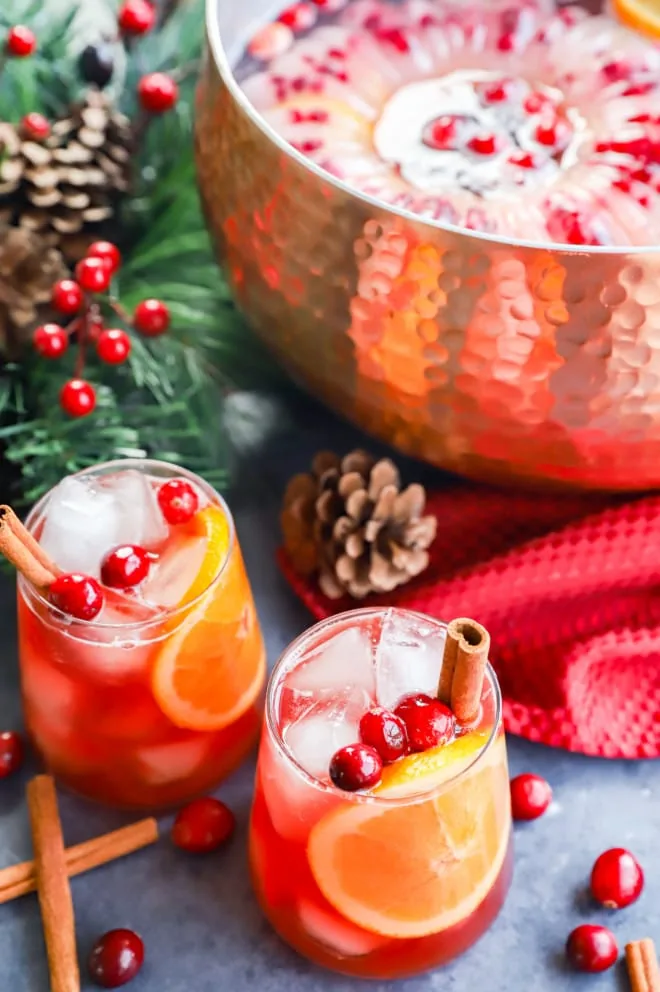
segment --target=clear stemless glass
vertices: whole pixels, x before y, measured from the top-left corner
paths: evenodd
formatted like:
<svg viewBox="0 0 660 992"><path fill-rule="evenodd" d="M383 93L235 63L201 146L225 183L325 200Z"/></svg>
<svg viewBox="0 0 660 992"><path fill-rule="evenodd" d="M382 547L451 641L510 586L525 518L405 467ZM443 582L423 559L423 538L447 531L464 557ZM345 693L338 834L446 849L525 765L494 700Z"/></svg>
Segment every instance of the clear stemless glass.
<svg viewBox="0 0 660 992"><path fill-rule="evenodd" d="M512 864L510 796L499 686L489 665L483 685L480 716L473 726L460 728L450 744L403 758L385 767L380 784L366 792L342 792L331 784L327 770L334 751L359 739L359 718L376 703L392 708L402 696L415 692L435 693L447 626L426 616L400 610L362 609L324 621L304 633L286 649L270 677L251 821L250 856L253 882L259 902L273 927L295 950L322 966L357 977L392 979L430 970L469 948L491 924L502 905L510 883Z"/></svg>
<svg viewBox="0 0 660 992"><path fill-rule="evenodd" d="M127 532L147 535L151 564L148 578L134 590L104 589L104 610L93 621L79 621L56 610L20 576L18 582L19 647L23 704L27 731L46 764L62 783L87 797L120 807L151 808L175 806L213 787L239 765L257 741L262 712L261 699L265 676L265 649L230 510L215 490L189 471L167 463L129 459L99 465L65 480L34 507L27 520L28 529L43 542L58 528L55 562L66 571L100 572L100 555L93 548L127 543ZM191 483L199 498L199 508L190 521L169 526L160 513L157 495L161 485L174 478ZM72 567L81 554L90 567ZM125 516L117 517L115 499Z"/></svg>

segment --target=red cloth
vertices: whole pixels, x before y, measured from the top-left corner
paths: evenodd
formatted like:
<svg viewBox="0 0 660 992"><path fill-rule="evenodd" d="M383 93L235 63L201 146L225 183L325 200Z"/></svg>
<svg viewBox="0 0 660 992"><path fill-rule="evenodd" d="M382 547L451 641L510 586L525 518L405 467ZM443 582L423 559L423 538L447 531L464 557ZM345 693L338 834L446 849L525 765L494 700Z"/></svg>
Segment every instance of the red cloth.
<svg viewBox="0 0 660 992"><path fill-rule="evenodd" d="M473 616L492 632L492 661L503 689L506 730L534 741L592 755L629 758L660 757L660 495L624 501L581 495L565 497L516 494L469 485L461 485L429 495L427 512L436 515L439 525L429 568L420 578L392 594L370 598L364 605L387 604L416 610L448 620L456 616ZM354 600L330 601L319 592L316 584L296 576L283 550L279 561L287 580L318 619L358 605Z"/></svg>

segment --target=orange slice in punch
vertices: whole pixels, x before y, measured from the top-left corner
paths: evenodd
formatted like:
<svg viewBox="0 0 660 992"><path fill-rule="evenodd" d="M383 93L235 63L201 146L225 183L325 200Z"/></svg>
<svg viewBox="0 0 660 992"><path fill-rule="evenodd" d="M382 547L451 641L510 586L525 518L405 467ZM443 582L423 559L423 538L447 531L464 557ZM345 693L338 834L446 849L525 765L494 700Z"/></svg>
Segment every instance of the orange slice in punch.
<svg viewBox="0 0 660 992"><path fill-rule="evenodd" d="M660 0L614 0L613 4L616 14L623 23L654 38L660 39Z"/></svg>
<svg viewBox="0 0 660 992"><path fill-rule="evenodd" d="M251 595L237 543L230 551L230 527L221 507L209 506L195 516L195 528L206 540L206 548L197 575L179 604L183 607L202 597L182 619L175 619L155 661L152 676L152 690L161 709L176 726L198 730L219 730L237 720L257 699L265 679L265 654ZM209 589L229 553L231 557L218 581Z"/></svg>
<svg viewBox="0 0 660 992"><path fill-rule="evenodd" d="M396 805L366 801L348 804L322 818L312 831L308 845L309 865L324 896L345 918L371 932L395 938L424 937L444 930L467 918L486 897L502 869L510 837L509 789L504 741L500 737L473 768L469 767L484 743L484 735L476 733L458 739L451 745L404 759L388 768L374 794L386 798L410 797ZM462 770L465 775L432 799L417 795L422 790L436 789Z"/></svg>

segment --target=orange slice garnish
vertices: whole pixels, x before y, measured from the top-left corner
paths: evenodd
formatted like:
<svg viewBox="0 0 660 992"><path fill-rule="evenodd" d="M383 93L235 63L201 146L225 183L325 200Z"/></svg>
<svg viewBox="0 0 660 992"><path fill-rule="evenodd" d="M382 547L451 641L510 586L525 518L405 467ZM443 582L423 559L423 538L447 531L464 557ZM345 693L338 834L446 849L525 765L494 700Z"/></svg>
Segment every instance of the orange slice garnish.
<svg viewBox="0 0 660 992"><path fill-rule="evenodd" d="M416 797L393 806L369 801L346 805L322 818L309 836L308 855L311 870L324 896L345 918L371 932L397 938L416 938L440 932L467 918L486 897L502 869L510 838L509 787L504 740L500 737L473 768L468 767L485 742L482 734L469 734L444 748L407 758L390 766L376 792L384 798L395 798L439 787L461 770L465 774L433 798Z"/></svg>
<svg viewBox="0 0 660 992"><path fill-rule="evenodd" d="M198 730L219 730L237 720L256 700L263 687L266 664L264 647L248 582L237 542L229 549L230 528L224 512L218 506L210 506L196 514L195 527L206 539L206 551L197 575L182 599L181 606L192 605L183 620L172 621L171 629L156 659L152 674L152 690L160 708L176 726ZM230 557L218 581L213 582L229 553Z"/></svg>
<svg viewBox="0 0 660 992"><path fill-rule="evenodd" d="M654 38L660 38L660 0L613 0L613 5L618 18L625 24Z"/></svg>

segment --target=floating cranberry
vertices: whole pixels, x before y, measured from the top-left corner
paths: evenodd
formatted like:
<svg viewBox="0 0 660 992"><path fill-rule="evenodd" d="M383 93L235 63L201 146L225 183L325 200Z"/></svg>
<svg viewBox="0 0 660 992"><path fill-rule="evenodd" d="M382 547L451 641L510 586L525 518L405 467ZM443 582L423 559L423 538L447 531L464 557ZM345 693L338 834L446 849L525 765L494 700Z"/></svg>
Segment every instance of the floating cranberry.
<svg viewBox="0 0 660 992"><path fill-rule="evenodd" d="M34 33L27 27L23 25L14 25L8 32L6 39L6 49L9 54L15 57L23 58L32 55L35 51L37 42Z"/></svg>
<svg viewBox="0 0 660 992"><path fill-rule="evenodd" d="M531 170L539 167L539 161L529 152L518 151L509 156L509 163L522 169Z"/></svg>
<svg viewBox="0 0 660 992"><path fill-rule="evenodd" d="M489 133L478 133L468 140L467 146L473 153L486 156L493 155L498 149L498 141L496 135Z"/></svg>
<svg viewBox="0 0 660 992"><path fill-rule="evenodd" d="M202 797L188 804L177 813L171 832L172 841L178 847L190 853L210 853L229 841L235 831L235 817L231 810L222 802L212 797Z"/></svg>
<svg viewBox="0 0 660 992"><path fill-rule="evenodd" d="M154 25L156 18L156 12L153 4L145 0L126 0L119 10L118 17L118 25L123 34L142 35L150 31Z"/></svg>
<svg viewBox="0 0 660 992"><path fill-rule="evenodd" d="M140 936L130 929L113 929L98 938L91 951L88 962L89 973L95 983L104 988L116 988L128 983L139 973L144 961L144 945Z"/></svg>
<svg viewBox="0 0 660 992"><path fill-rule="evenodd" d="M438 700L424 694L411 694L400 701L394 712L405 724L411 751L419 752L446 744L453 738L455 730L455 717L451 710Z"/></svg>
<svg viewBox="0 0 660 992"><path fill-rule="evenodd" d="M67 573L57 577L49 587L49 599L53 606L62 612L80 620L91 621L99 614L103 605L103 594L99 583L92 577L79 573Z"/></svg>
<svg viewBox="0 0 660 992"><path fill-rule="evenodd" d="M69 341L67 333L60 325L53 323L47 323L36 328L33 335L33 345L38 354L45 358L52 359L58 358L67 350Z"/></svg>
<svg viewBox="0 0 660 992"><path fill-rule="evenodd" d="M263 61L270 61L287 51L291 46L294 40L294 34L290 27L278 21L265 26L254 35L248 45L249 52L253 57Z"/></svg>
<svg viewBox="0 0 660 992"><path fill-rule="evenodd" d="M538 818L546 812L552 800L552 790L548 782L539 776L529 773L524 773L513 778L510 783L510 787L513 819L523 821L530 821Z"/></svg>
<svg viewBox="0 0 660 992"><path fill-rule="evenodd" d="M95 293L105 292L110 285L112 272L103 258L97 257L87 257L78 262L76 269L76 278L81 287L88 292Z"/></svg>
<svg viewBox="0 0 660 992"><path fill-rule="evenodd" d="M281 13L278 19L280 23L286 26L296 33L308 30L315 24L318 16L317 10L312 6L307 3L300 2L294 4Z"/></svg>
<svg viewBox="0 0 660 992"><path fill-rule="evenodd" d="M162 72L153 72L142 77L138 84L138 97L144 110L152 114L162 114L173 108L177 102L179 90L177 84L173 78Z"/></svg>
<svg viewBox="0 0 660 992"><path fill-rule="evenodd" d="M79 311L83 302L83 293L78 283L71 279L62 279L55 283L52 290L51 303L56 310L65 315L73 315Z"/></svg>
<svg viewBox="0 0 660 992"><path fill-rule="evenodd" d="M165 303L158 299L152 298L144 300L137 304L133 316L134 327L143 335L149 337L159 336L167 330L170 322L170 312Z"/></svg>
<svg viewBox="0 0 660 992"><path fill-rule="evenodd" d="M96 345L97 354L101 360L108 364L122 364L128 357L131 350L131 342L129 337L123 329L114 328L104 330L99 334Z"/></svg>
<svg viewBox="0 0 660 992"><path fill-rule="evenodd" d="M8 777L18 771L22 765L24 756L24 750L22 738L16 731L5 731L0 734L0 779Z"/></svg>
<svg viewBox="0 0 660 992"><path fill-rule="evenodd" d="M444 115L428 123L423 132L422 139L423 143L431 149L440 151L457 149L458 131L459 118L455 115Z"/></svg>
<svg viewBox="0 0 660 992"><path fill-rule="evenodd" d="M381 777L383 765L381 757L375 748L363 743L357 743L343 747L337 751L330 762L329 771L330 778L335 786L345 791L353 792L371 787L377 784Z"/></svg>
<svg viewBox="0 0 660 992"><path fill-rule="evenodd" d="M171 524L183 524L192 519L199 507L199 498L193 486L184 479L173 479L161 484L157 496L161 510L166 521Z"/></svg>
<svg viewBox="0 0 660 992"><path fill-rule="evenodd" d="M541 145L555 149L564 148L568 142L570 136L570 132L566 124L561 121L552 120L542 121L536 128L534 132L534 138Z"/></svg>
<svg viewBox="0 0 660 992"><path fill-rule="evenodd" d="M605 927L596 925L584 924L574 929L569 936L566 945L566 953L569 960L574 967L581 971L593 973L605 971L616 962L618 955L618 948L614 935Z"/></svg>
<svg viewBox="0 0 660 992"><path fill-rule="evenodd" d="M27 114L21 119L20 126L21 133L23 137L38 141L42 141L50 135L51 129L50 123L45 116L37 112L32 112Z"/></svg>
<svg viewBox="0 0 660 992"><path fill-rule="evenodd" d="M391 763L409 752L409 747L406 726L402 719L392 712L382 707L375 707L361 717L359 727L360 737L362 742L374 748L379 754L384 763Z"/></svg>
<svg viewBox="0 0 660 992"><path fill-rule="evenodd" d="M92 413L96 405L96 391L91 384L81 379L71 379L65 383L60 391L59 400L62 408L69 416L76 417L86 416Z"/></svg>
<svg viewBox="0 0 660 992"><path fill-rule="evenodd" d="M145 549L137 545L128 544L119 546L110 551L103 559L101 567L101 578L104 585L114 588L125 589L135 586L146 579L151 565L151 558Z"/></svg>
<svg viewBox="0 0 660 992"><path fill-rule="evenodd" d="M508 79L504 79L485 84L477 88L483 102L490 104L503 102L510 98L513 85L513 81Z"/></svg>
<svg viewBox="0 0 660 992"><path fill-rule="evenodd" d="M629 906L639 898L644 886L644 876L642 868L634 856L624 848L613 848L602 853L595 862L591 873L590 886L594 899L609 909L619 909Z"/></svg>
<svg viewBox="0 0 660 992"><path fill-rule="evenodd" d="M376 31L376 36L380 42L384 43L391 46L398 52L402 54L406 54L410 52L410 44L404 32L398 28L381 28Z"/></svg>
<svg viewBox="0 0 660 992"><path fill-rule="evenodd" d="M120 251L114 243L107 241L97 241L90 246L87 252L87 257L102 258L110 270L113 275L120 267L122 259Z"/></svg>

